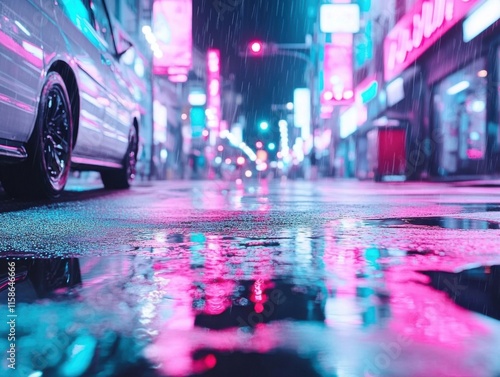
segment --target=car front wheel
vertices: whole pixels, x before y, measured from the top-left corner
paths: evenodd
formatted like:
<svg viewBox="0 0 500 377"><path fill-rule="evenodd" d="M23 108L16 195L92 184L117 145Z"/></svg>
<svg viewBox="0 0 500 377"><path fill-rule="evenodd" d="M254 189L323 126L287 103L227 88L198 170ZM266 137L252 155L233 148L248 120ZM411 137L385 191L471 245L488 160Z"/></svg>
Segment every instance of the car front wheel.
<svg viewBox="0 0 500 377"><path fill-rule="evenodd" d="M28 198L47 198L52 199L58 197L64 189L69 175L73 135L73 128L70 101L65 84L61 76L56 72L50 72L47 76L40 98L36 124L32 135L28 143L28 159L20 164L7 165L2 167L0 171L0 177L5 191L13 197Z"/></svg>

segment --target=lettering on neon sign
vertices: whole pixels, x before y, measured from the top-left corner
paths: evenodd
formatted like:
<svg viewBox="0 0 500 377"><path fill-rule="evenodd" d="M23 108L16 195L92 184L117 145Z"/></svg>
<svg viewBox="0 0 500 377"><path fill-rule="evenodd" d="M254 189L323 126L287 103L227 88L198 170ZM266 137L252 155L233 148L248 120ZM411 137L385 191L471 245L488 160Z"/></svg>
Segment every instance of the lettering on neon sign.
<svg viewBox="0 0 500 377"><path fill-rule="evenodd" d="M218 95L220 92L219 87L220 89L220 84L218 79L213 79L210 81L209 88L209 94L214 97Z"/></svg>
<svg viewBox="0 0 500 377"><path fill-rule="evenodd" d="M434 3L429 1L423 3L421 13L413 15L413 26L411 36L409 28L399 34L399 39L391 44L390 54L392 67L397 63L403 63L406 58L408 53L415 49L420 47L425 38L429 38L443 25L444 21L451 21L453 18L453 12L454 0L438 0Z"/></svg>
<svg viewBox="0 0 500 377"><path fill-rule="evenodd" d="M220 71L219 66L220 68L219 61L219 57L217 53L213 51L209 51L208 56L208 66L209 72L215 73Z"/></svg>
<svg viewBox="0 0 500 377"><path fill-rule="evenodd" d="M411 64L441 36L464 17L479 0L417 0L412 11L405 15L388 34L384 42L385 62L385 80L389 81Z"/></svg>
<svg viewBox="0 0 500 377"><path fill-rule="evenodd" d="M212 129L219 130L221 118L221 92L220 69L220 51L215 49L209 49L207 52L207 86L208 84L207 93L208 93L207 100L207 109L208 127Z"/></svg>

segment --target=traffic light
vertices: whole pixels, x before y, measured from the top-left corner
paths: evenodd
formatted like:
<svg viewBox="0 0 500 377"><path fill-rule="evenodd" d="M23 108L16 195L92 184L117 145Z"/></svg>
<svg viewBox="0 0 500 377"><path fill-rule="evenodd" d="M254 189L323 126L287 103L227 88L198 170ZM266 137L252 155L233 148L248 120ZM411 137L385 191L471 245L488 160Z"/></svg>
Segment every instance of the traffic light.
<svg viewBox="0 0 500 377"><path fill-rule="evenodd" d="M267 44L262 42L263 41L253 41L248 44L248 51L251 56L263 56L267 51Z"/></svg>
<svg viewBox="0 0 500 377"><path fill-rule="evenodd" d="M263 53L264 47L263 43L258 41L255 41L251 43L249 47L251 52L255 54L259 54Z"/></svg>
<svg viewBox="0 0 500 377"><path fill-rule="evenodd" d="M278 54L279 50L279 46L275 43L271 42L265 42L258 40L254 40L249 43L243 51L239 50L239 55L243 57L258 57L269 56Z"/></svg>
<svg viewBox="0 0 500 377"><path fill-rule="evenodd" d="M259 127L261 131L267 131L269 128L269 123L265 121L261 121L263 122L260 122Z"/></svg>
<svg viewBox="0 0 500 377"><path fill-rule="evenodd" d="M249 43L247 49L248 52L247 55L258 57L258 56L262 56L267 55L267 56L276 54L278 50L278 46L274 43L267 43L260 41L256 40Z"/></svg>

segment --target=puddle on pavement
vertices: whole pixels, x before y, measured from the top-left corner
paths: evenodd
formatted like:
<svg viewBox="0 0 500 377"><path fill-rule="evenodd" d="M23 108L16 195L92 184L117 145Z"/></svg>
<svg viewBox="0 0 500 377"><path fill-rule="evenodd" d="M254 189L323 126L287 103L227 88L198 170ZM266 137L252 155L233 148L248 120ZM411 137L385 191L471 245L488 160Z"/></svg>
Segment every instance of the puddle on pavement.
<svg viewBox="0 0 500 377"><path fill-rule="evenodd" d="M265 353L251 352L226 352L210 349L200 349L193 354L193 359L197 365L197 369L204 370L204 372L194 374L193 376L205 377L232 376L244 377L267 376L308 377L322 377L315 369L311 361L296 354L291 352L281 351Z"/></svg>
<svg viewBox="0 0 500 377"><path fill-rule="evenodd" d="M421 273L429 277L431 286L436 289L444 292L458 305L468 310L474 311L498 320L500 320L500 266L483 266L464 270L460 272L428 271L422 271Z"/></svg>
<svg viewBox="0 0 500 377"><path fill-rule="evenodd" d="M385 227L399 227L416 226L435 227L447 229L468 230L477 230L500 229L500 223L491 221L483 220L468 219L448 217L417 217L411 218L398 218L394 219L390 218L384 219L362 220L362 224L366 226Z"/></svg>
<svg viewBox="0 0 500 377"><path fill-rule="evenodd" d="M172 244L190 242L168 257L156 254L54 259L13 258L0 260L0 300L8 301L8 262L16 261L16 304L19 363L18 376L99 376L103 377L152 376L375 376L379 375L412 376L432 375L436 377L458 375L490 376L500 372L500 367L494 355L489 358L491 346L500 340L500 287L500 266L480 267L455 273L417 270L421 266L403 254L397 256L395 265L382 262L391 255L375 247L342 249L330 238L309 239L306 232L298 236L293 251L274 253L277 247L228 248L227 237L220 237L218 245L216 237L197 233L189 235L175 234L165 240ZM7 346L5 328L0 329L0 348ZM433 258L422 253L421 258ZM242 240L234 239L234 246Z"/></svg>
<svg viewBox="0 0 500 377"><path fill-rule="evenodd" d="M294 285L283 281L267 281L260 279L253 281L218 281L199 284L196 288L193 303L195 314L195 326L213 329L222 329L234 327L244 327L253 328L262 324L280 320L315 321L325 321L324 307L327 293L325 289L315 286Z"/></svg>
<svg viewBox="0 0 500 377"><path fill-rule="evenodd" d="M441 203L441 205L449 207L460 207L460 213L466 213L489 212L500 212L500 203Z"/></svg>

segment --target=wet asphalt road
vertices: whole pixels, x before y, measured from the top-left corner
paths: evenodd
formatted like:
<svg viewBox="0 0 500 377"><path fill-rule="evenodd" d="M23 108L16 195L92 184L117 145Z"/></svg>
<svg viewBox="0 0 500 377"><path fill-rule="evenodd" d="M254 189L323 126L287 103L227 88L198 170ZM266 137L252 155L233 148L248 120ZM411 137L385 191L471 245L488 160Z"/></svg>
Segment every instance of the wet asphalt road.
<svg viewBox="0 0 500 377"><path fill-rule="evenodd" d="M8 263L14 261L18 280L16 284L15 371L5 357L0 360L0 376L312 376L363 377L373 376L500 377L500 185L397 183L382 184L327 180L314 182L247 181L242 184L199 181L140 183L128 192L106 192L97 184L73 182L63 197L55 202L18 203L0 194L0 290L1 309L0 350L9 355L6 274Z"/></svg>

